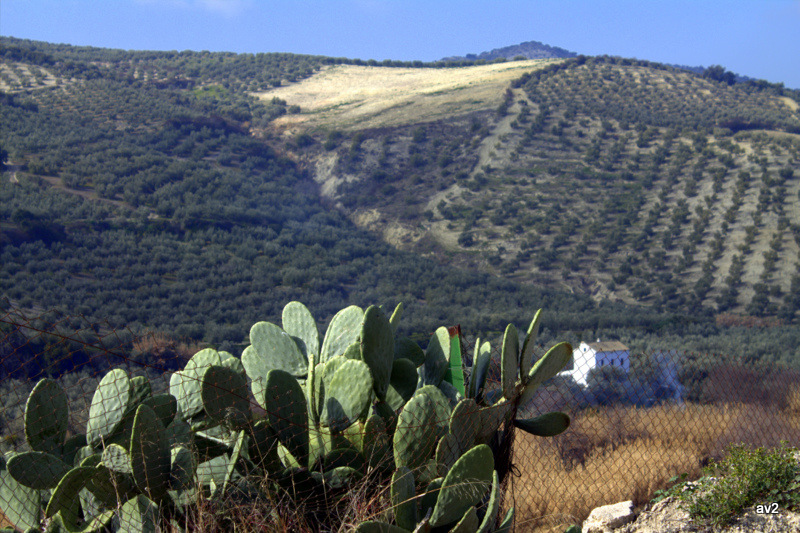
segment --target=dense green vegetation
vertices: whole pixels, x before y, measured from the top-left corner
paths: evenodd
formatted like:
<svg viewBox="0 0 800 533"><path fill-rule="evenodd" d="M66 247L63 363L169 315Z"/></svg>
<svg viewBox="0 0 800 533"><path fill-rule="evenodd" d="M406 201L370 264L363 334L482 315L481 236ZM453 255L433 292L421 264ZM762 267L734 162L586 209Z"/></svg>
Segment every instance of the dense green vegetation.
<svg viewBox="0 0 800 533"><path fill-rule="evenodd" d="M157 328L173 335L215 342L241 342L253 321L276 319L287 300L303 300L323 321L348 304L406 302L405 323L411 330L458 321L474 333L498 334L508 319L521 324L534 305L549 308L542 337L551 341L559 331L574 337L612 335L656 349L652 335L672 334L667 346L745 355L757 343L773 360L796 361L796 328L788 325L778 334L715 325L712 315L723 310L795 320L800 307L797 247L800 223L790 205L798 199L798 138L748 130L749 126L794 132L799 119L773 99L794 95L775 87L720 82L668 69L581 58L523 80L508 92L505 107L449 121L349 135L313 132L287 140L268 128L275 116L303 111L279 100L263 104L247 93L308 76L321 66L345 60L287 54L242 55L201 52L132 52L73 47L2 38L0 53L0 149L11 165L0 181L0 292L6 308L20 308L35 317L47 310L106 321L114 328ZM414 250L402 252L350 221L351 211L375 207L414 225L444 220L459 235L459 251L444 251L428 238ZM654 84L629 82L638 76L673 77L675 91L702 83L720 102L718 109L701 102L691 108L685 93L659 89L625 96L627 102L659 101L669 109L670 122L597 95L615 95ZM338 153L338 168L361 177L338 190L342 211L321 195L302 157ZM476 169L478 148L503 116L515 119L492 164ZM427 198L455 183L465 195L427 211ZM713 122L733 108L747 110L737 124ZM19 340L16 354L38 349ZM597 281L606 293L586 291Z"/></svg>

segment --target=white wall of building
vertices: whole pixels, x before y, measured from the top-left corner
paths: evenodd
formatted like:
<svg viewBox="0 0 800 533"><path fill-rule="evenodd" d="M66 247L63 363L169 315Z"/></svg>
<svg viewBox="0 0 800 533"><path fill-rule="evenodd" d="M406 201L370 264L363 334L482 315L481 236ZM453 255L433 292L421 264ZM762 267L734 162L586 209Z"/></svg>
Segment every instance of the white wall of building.
<svg viewBox="0 0 800 533"><path fill-rule="evenodd" d="M582 342L573 352L573 369L562 372L558 375L569 375L580 385L586 388L588 374L593 368L605 366L617 366L628 372L630 368L630 349L618 341L603 342L599 341L595 343Z"/></svg>

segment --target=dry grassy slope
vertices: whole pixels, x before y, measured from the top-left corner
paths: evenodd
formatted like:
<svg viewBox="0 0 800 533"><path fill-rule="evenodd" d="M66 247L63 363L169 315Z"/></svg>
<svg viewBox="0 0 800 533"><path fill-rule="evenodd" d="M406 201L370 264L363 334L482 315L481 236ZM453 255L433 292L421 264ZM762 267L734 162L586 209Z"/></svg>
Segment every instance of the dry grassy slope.
<svg viewBox="0 0 800 533"><path fill-rule="evenodd" d="M367 66L341 65L325 68L317 74L300 82L258 93L259 97L266 100L277 98L283 99L290 105L300 105L302 114L284 116L275 121L275 125L293 130L323 128L329 129L358 130L438 120L496 106L502 101L503 91L511 81L530 71L561 60L530 60L450 69L373 67Z"/></svg>
<svg viewBox="0 0 800 533"><path fill-rule="evenodd" d="M569 75L595 80L576 91L570 78L550 80L551 101L543 126L532 135L529 130L542 109L522 88L512 89L513 99L505 117L485 113L498 107L511 81L545 63L535 61L443 70L341 66L331 68L303 82L264 93L263 98L279 97L302 107L302 114L283 117L277 123L285 132L342 130L361 131L365 138L358 164L345 164L347 142L336 150L309 153L324 195L341 200L364 188L361 196L346 203L354 221L399 247L430 253L432 241L451 261L498 273L525 282L547 283L614 299L657 303L664 293L674 290L687 297L686 306L699 302L714 307L726 289L734 257L744 257L740 286L731 310L744 312L754 295L754 285L763 283L770 292L769 302L781 306L800 267L800 247L795 234L800 227L800 136L774 131L751 131L732 136L720 130L707 135L705 145L696 145L693 131L679 129L661 166L650 168L653 156L666 142L666 128L650 126L651 139L639 144L640 130L573 105L571 99L600 99L619 90L619 84L675 94L674 98L698 109L730 97L731 91L686 73L659 71L640 66L604 68L599 75L582 66ZM722 106L733 110L759 105L797 115L796 102L783 98L738 94ZM462 127L462 137L447 138L437 125L456 126L480 110L484 132L474 135ZM710 288L691 301L704 270L712 272ZM376 172L389 174L393 187L387 191L374 184ZM455 154L455 166L433 164L441 152ZM426 128L427 140L420 144L412 140L412 129ZM765 257L777 242L777 259L768 272ZM668 112L669 101L658 100L641 104ZM792 179L777 182L781 168L795 168ZM682 203L688 212L678 225L671 223ZM600 147L598 159L590 161L587 154L593 142ZM620 232L619 248L609 250L609 237ZM410 165L414 153L425 155L427 163ZM636 203L634 214L626 220L619 212ZM737 179L743 171L752 177L742 188ZM463 233L473 238L470 247L458 242ZM724 179L715 183L714 172L724 170ZM721 241L721 252L712 253L714 241ZM642 185L644 175L650 173L651 184ZM758 205L766 191L769 203ZM733 205L741 187L741 204ZM681 149L688 155L678 162Z"/></svg>

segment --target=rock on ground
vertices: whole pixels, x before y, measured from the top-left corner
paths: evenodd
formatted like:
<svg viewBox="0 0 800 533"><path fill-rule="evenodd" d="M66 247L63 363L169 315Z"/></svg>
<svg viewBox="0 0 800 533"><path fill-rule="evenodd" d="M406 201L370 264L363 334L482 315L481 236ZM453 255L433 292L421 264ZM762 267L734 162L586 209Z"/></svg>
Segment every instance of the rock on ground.
<svg viewBox="0 0 800 533"><path fill-rule="evenodd" d="M635 520L633 501L626 501L615 504L609 505L596 508L592 511L582 527L582 533L606 533Z"/></svg>

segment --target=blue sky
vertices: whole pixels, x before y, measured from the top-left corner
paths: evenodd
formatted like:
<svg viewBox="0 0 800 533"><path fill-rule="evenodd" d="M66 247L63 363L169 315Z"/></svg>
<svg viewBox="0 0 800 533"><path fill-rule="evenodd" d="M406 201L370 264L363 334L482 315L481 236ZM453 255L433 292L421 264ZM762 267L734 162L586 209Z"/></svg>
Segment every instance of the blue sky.
<svg viewBox="0 0 800 533"><path fill-rule="evenodd" d="M237 52L290 52L365 59L434 60L447 56L476 53L532 39L587 55L608 54L691 66L719 64L737 73L800 88L800 0L333 0L1 0L0 5L0 31L2 35L70 44L129 49L230 51Z"/></svg>

